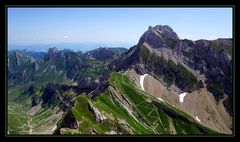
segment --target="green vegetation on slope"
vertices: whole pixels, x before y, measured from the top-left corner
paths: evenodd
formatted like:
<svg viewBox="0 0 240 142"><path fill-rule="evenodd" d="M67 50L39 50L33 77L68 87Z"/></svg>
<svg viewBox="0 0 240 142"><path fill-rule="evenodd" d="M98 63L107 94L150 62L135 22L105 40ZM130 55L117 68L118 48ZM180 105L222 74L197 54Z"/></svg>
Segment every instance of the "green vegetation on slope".
<svg viewBox="0 0 240 142"><path fill-rule="evenodd" d="M209 89L213 91L215 95L214 96L218 103L220 99L224 98L224 94L225 94L222 84L222 82L218 82L216 83L212 83L208 85Z"/></svg>
<svg viewBox="0 0 240 142"><path fill-rule="evenodd" d="M22 53L13 51L14 52L9 52L9 64L8 71L9 69L8 92L8 125L10 134L17 134L22 133L26 134L33 133L42 133L52 134L52 128L60 120L62 112L67 107L63 107L59 100L58 93L50 94L48 90L44 95L44 91L49 84L54 84L54 86L64 85L69 87L77 85L74 81L80 78L93 77L107 73L107 63L103 62L83 56L77 53L71 52L65 52L64 55L62 54L55 55L48 59L36 61ZM74 101L76 95L73 90L63 90L65 91L58 90L64 101ZM42 105L41 102L46 95L45 100L51 105ZM30 129L27 123L31 123L31 132L27 129ZM70 80L66 77L72 77L72 80ZM15 113L18 117L14 117ZM22 123L16 119L20 120L24 123ZM31 116L28 115L31 113Z"/></svg>
<svg viewBox="0 0 240 142"><path fill-rule="evenodd" d="M150 96L146 94L137 88L131 80L125 75L123 75L119 73L112 73L111 75L110 82L114 84L119 90L123 91L122 93L126 95L132 101L139 100L139 98L144 98L146 102L142 103L143 107L149 106L153 106L149 108L153 108L152 109L155 107L156 109L160 109L155 106L152 104L157 104L163 106L161 107L168 109L166 110L170 110L175 113L178 114L178 117L183 118L185 118L185 120L181 120L188 124L190 128L194 129L196 127L194 125L199 126L201 129L205 129L202 131L206 131L206 133L213 134L217 134L217 132L206 127L201 125L195 121L196 120L189 115L180 110L177 109L166 103L158 102L155 101L157 100L152 100L152 103L148 102L150 101L146 101L149 97L147 96ZM144 115L143 110L139 106L139 104L137 104L138 111L140 111L140 112L147 121L147 122L151 122L150 117ZM161 131L160 131L157 133L165 133ZM171 118L171 114L167 116ZM128 93L130 89L132 92L129 93ZM127 84L128 86L128 88L124 88L126 87ZM138 93L131 93L134 92L135 91ZM168 134L166 131L165 134ZM189 125L191 124L195 124L193 125ZM194 131L198 131L200 130L196 130ZM131 96L132 98L132 99L130 98ZM140 102L141 101L137 102L140 103ZM161 113L164 114L166 113ZM172 119L174 119L173 117ZM127 92L124 92L125 91ZM147 104L149 105L146 105ZM188 122L185 122L186 121Z"/></svg>
<svg viewBox="0 0 240 142"><path fill-rule="evenodd" d="M111 85L105 93L101 94L93 100L92 100L85 95L79 95L76 101L75 105L72 109L73 114L79 124L78 129L61 128L61 134L106 134L112 131L118 134L174 134L175 132L178 134L218 134L218 133L196 122L194 118L178 109L166 103L161 102L150 96L144 92L138 89L132 80L130 80L127 76L116 72L112 72L109 81ZM89 109L89 104L91 104L101 112L107 119L103 123L96 122L94 113ZM128 128L124 125L119 122L124 121L128 126Z"/></svg>
<svg viewBox="0 0 240 142"><path fill-rule="evenodd" d="M166 82L168 86L169 86L174 83L181 88L186 91L191 90L197 83L197 79L192 72L187 70L184 66L180 64L175 64L173 61L169 60L171 59L167 60L162 56L158 56L154 53L150 53L150 51L143 45L141 45L140 50L141 48L141 53L140 53L142 61L145 65L147 69L148 67L151 71L152 69L154 73L159 76L163 76L164 81Z"/></svg>
<svg viewBox="0 0 240 142"><path fill-rule="evenodd" d="M210 48L211 48L216 52L218 53L223 50L227 51L230 56L232 56L232 41L231 43L226 40L222 39L219 39L215 40L209 41L209 44Z"/></svg>
<svg viewBox="0 0 240 142"><path fill-rule="evenodd" d="M83 70L82 69L81 74L85 77L95 77L95 76L103 74L108 72L107 63L95 59L85 58L84 62L87 64L85 69L84 67Z"/></svg>
<svg viewBox="0 0 240 142"><path fill-rule="evenodd" d="M164 34L158 31L157 32L161 37L164 42L171 48L175 48L177 44L177 41L173 40L173 39L168 37Z"/></svg>
<svg viewBox="0 0 240 142"><path fill-rule="evenodd" d="M40 75L42 76L37 79L30 82L25 83L24 81L20 81L14 82L18 85L14 85L13 81L11 80L8 81L8 117L7 115L8 121L8 130L9 134L37 134L41 133L50 134L52 133L52 127L54 127L61 118L61 113L60 106L55 107L54 109L52 108L37 106L32 107L32 99L35 98L37 104L40 103L41 97L43 93L43 90L48 83L52 82L56 82L59 84L71 85L74 82L65 78L64 72L54 72L54 70L47 71L43 74L39 69L39 74L33 74L33 76ZM68 91L64 94L70 101L76 95L73 91ZM34 91L31 93L25 93L30 87ZM31 132L30 130L31 127Z"/></svg>

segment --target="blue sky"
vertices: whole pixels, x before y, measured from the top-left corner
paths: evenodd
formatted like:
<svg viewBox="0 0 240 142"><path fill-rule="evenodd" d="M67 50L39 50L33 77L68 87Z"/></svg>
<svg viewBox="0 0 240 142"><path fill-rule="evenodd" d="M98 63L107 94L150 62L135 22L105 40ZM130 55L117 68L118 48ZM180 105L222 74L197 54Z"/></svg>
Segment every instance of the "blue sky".
<svg viewBox="0 0 240 142"><path fill-rule="evenodd" d="M102 43L114 46L121 43L132 44L136 44L143 33L147 30L149 25L153 26L158 25L169 25L178 35L182 39L186 38L194 40L203 39L230 38L232 37L232 8L8 8L8 44L22 44L26 45L30 44L51 43L72 43L93 42Z"/></svg>

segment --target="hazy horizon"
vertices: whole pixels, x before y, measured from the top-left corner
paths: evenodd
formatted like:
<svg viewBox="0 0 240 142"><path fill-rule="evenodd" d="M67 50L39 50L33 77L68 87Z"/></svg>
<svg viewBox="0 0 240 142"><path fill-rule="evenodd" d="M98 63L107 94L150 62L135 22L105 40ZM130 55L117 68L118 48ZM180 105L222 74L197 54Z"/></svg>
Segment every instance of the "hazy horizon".
<svg viewBox="0 0 240 142"><path fill-rule="evenodd" d="M92 43L87 42L83 43L47 43L29 44L12 44L8 45L8 51L15 50L23 50L32 51L47 52L48 49L54 47L58 48L60 50L66 49L70 49L74 51L80 51L84 52L92 50L98 48L102 47L111 48L120 47L129 49L129 48L133 46L133 44L126 43L112 44L110 47L108 44L100 43Z"/></svg>
<svg viewBox="0 0 240 142"><path fill-rule="evenodd" d="M8 8L8 45L22 45L51 44L51 45L63 43L71 44L80 43L90 43L104 44L110 47L113 46L121 46L128 48L136 44L142 35L148 28L148 26L165 25L169 25L178 35L182 39L198 40L203 39L213 40L219 38L232 38L232 8L227 8Z"/></svg>

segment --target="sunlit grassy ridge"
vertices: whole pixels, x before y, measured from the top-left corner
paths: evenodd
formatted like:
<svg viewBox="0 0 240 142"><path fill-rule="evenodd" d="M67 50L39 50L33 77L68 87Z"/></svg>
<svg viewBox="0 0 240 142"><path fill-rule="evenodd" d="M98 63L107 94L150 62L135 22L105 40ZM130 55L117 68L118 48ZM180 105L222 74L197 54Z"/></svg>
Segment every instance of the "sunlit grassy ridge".
<svg viewBox="0 0 240 142"><path fill-rule="evenodd" d="M93 130L95 134L107 134L112 131L113 131L119 134L184 134L218 134L217 132L202 125L197 122L189 115L168 104L159 101L155 98L150 96L137 88L133 81L128 78L129 77L120 73L112 72L109 81L111 85L105 93L101 94L93 100L92 100L85 95L80 95L77 99L74 106L71 110L79 125L77 129L62 128L61 131L62 134L92 134ZM94 113L89 110L89 104L91 104L100 111L103 115L107 117L106 121L99 123L95 121ZM129 128L127 128L119 122L123 120L128 124Z"/></svg>

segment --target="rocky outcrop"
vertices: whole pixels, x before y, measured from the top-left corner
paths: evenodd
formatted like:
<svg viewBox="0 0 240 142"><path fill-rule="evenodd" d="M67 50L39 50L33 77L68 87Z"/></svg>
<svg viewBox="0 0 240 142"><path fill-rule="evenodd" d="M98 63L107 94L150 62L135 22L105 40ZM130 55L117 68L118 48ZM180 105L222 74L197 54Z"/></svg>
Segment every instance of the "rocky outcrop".
<svg viewBox="0 0 240 142"><path fill-rule="evenodd" d="M226 75L230 75L232 69L231 68L231 59L228 53L224 50L222 50L219 54L218 58L221 68Z"/></svg>
<svg viewBox="0 0 240 142"><path fill-rule="evenodd" d="M127 49L125 48L109 48L101 47L87 52L83 55L89 56L102 61L107 61L112 60L115 56L127 51Z"/></svg>
<svg viewBox="0 0 240 142"><path fill-rule="evenodd" d="M57 104L53 104L52 101L55 100L56 100L57 92L58 94L57 90L58 88L56 87L58 86L52 83L49 83L46 88L45 88L43 93L41 97L42 101L42 105L43 107L46 106L52 106Z"/></svg>
<svg viewBox="0 0 240 142"><path fill-rule="evenodd" d="M77 129L78 128L78 124L76 120L71 111L64 117L62 124L62 128L66 127L72 129Z"/></svg>
<svg viewBox="0 0 240 142"><path fill-rule="evenodd" d="M24 94L27 95L25 94L33 95L35 92L35 90L33 86L28 87L30 88L25 88L23 94Z"/></svg>
<svg viewBox="0 0 240 142"><path fill-rule="evenodd" d="M95 119L97 123L101 123L105 121L107 118L107 117L102 114L97 108L93 106L91 102L88 102L89 110L93 112L95 117Z"/></svg>
<svg viewBox="0 0 240 142"><path fill-rule="evenodd" d="M178 90L189 91L191 92L197 89L207 87L217 99L222 98L224 94L231 96L232 94L232 76L232 39L223 39L223 38L215 40L201 40L193 41L185 39L179 39L178 35L167 25L158 25L154 27L149 26L148 30L142 35L137 45L131 48L117 60L113 61L112 69L126 71L126 69L133 68L141 74L149 73L156 78L161 80L163 77L164 84L168 84L170 88L172 83L174 87L178 87ZM189 78L193 80L187 82Z"/></svg>
<svg viewBox="0 0 240 142"><path fill-rule="evenodd" d="M119 134L115 131L108 131L110 132L105 132L105 134L110 135L114 135Z"/></svg>
<svg viewBox="0 0 240 142"><path fill-rule="evenodd" d="M43 93L41 97L42 103L42 107L49 107L53 108L57 106L61 106L59 107L64 111L68 111L73 106L73 102L70 101L72 100L68 100L61 92L62 88L64 88L64 87L57 84L51 83L49 83L44 89Z"/></svg>
<svg viewBox="0 0 240 142"><path fill-rule="evenodd" d="M139 64L140 62L140 49L136 47L138 47L139 46L134 46L130 48L127 52L123 53L119 56L118 57L113 59L109 65L109 68L112 70L118 71L123 70L125 70L129 68L133 65Z"/></svg>
<svg viewBox="0 0 240 142"><path fill-rule="evenodd" d="M35 96L32 96L31 101L32 99L31 106L33 107L37 105L37 100Z"/></svg>
<svg viewBox="0 0 240 142"><path fill-rule="evenodd" d="M69 109L73 106L73 103L64 96L58 92L57 93L57 98L60 102L62 110L65 111Z"/></svg>
<svg viewBox="0 0 240 142"><path fill-rule="evenodd" d="M179 39L178 35L174 32L172 28L167 25L158 25L154 27L150 26L149 25L148 31L146 31L140 39L138 43L138 45L143 44L145 42L146 42L154 48L168 48L170 46L174 46L173 44Z"/></svg>
<svg viewBox="0 0 240 142"><path fill-rule="evenodd" d="M13 51L8 52L8 75L9 79L13 79L15 80L19 79L20 80L25 81L30 78L28 77L30 76L33 69L34 69L33 64L34 64L36 60L31 57L24 54L21 51L15 50Z"/></svg>
<svg viewBox="0 0 240 142"><path fill-rule="evenodd" d="M130 126L125 120L121 119L118 120L118 121L121 126L129 133L132 134L132 130Z"/></svg>
<svg viewBox="0 0 240 142"><path fill-rule="evenodd" d="M38 63L35 62L33 65L34 70L37 71L39 70L39 66Z"/></svg>
<svg viewBox="0 0 240 142"><path fill-rule="evenodd" d="M154 33L154 31L153 27L150 26L147 32L146 31L140 39L138 43L139 44L144 44L142 43L146 42L150 45L155 48L163 47L167 47L166 44L165 45L163 41L160 37L159 39L159 36Z"/></svg>
<svg viewBox="0 0 240 142"><path fill-rule="evenodd" d="M20 58L18 57L18 53L16 51L16 62L18 66L22 65L20 63Z"/></svg>
<svg viewBox="0 0 240 142"><path fill-rule="evenodd" d="M138 43L139 46L146 42L152 48L156 48L163 53L166 53L164 47L173 52L168 52L168 54L172 54L170 56L184 63L193 69L198 70L207 75L208 74L212 75L213 74L217 75L215 70L219 71L219 69L223 72L225 76L229 76L231 69L231 56L228 54L231 54L231 49L232 49L231 45L232 39L218 39L213 41L203 40L193 41L185 39L183 40L179 39L178 35L167 25L161 26L163 25L158 25L154 27L150 26L146 32L142 35ZM177 54L177 59L176 57Z"/></svg>
<svg viewBox="0 0 240 142"><path fill-rule="evenodd" d="M51 48L49 48L47 53L44 57L45 60L49 60L53 58L59 50L55 47Z"/></svg>

